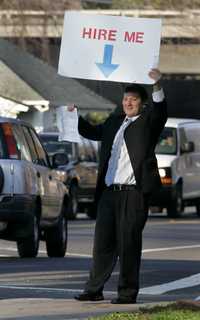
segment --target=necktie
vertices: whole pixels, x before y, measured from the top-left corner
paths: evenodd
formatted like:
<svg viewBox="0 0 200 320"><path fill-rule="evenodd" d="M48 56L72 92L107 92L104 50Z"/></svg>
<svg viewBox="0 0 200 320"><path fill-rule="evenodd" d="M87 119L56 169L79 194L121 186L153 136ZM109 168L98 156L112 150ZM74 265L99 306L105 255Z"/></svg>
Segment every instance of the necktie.
<svg viewBox="0 0 200 320"><path fill-rule="evenodd" d="M108 185L112 184L114 180L115 174L120 156L121 148L123 142L124 132L125 130L131 122L133 120L126 118L119 129L115 137L111 153L111 156L109 160L107 173L106 174L105 181L107 185Z"/></svg>

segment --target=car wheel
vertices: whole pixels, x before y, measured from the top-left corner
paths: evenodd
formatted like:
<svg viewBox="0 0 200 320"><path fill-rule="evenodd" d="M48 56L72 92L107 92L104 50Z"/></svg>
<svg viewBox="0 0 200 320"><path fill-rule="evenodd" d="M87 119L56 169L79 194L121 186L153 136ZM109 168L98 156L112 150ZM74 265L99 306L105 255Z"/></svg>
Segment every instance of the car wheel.
<svg viewBox="0 0 200 320"><path fill-rule="evenodd" d="M70 188L69 193L70 194L68 208L68 215L67 215L69 219L74 220L76 219L78 211L78 187L76 185L72 185Z"/></svg>
<svg viewBox="0 0 200 320"><path fill-rule="evenodd" d="M168 217L172 218L176 218L180 217L182 212L183 212L184 208L182 196L182 187L181 185L177 185L175 192L171 201L168 207L167 208L167 213Z"/></svg>
<svg viewBox="0 0 200 320"><path fill-rule="evenodd" d="M33 216L33 220L32 220L30 228L30 232L29 236L18 240L17 243L17 247L19 256L22 258L32 258L37 256L39 247L39 239L40 241L39 232L39 222L37 217L35 216Z"/></svg>
<svg viewBox="0 0 200 320"><path fill-rule="evenodd" d="M64 257L66 252L67 246L67 221L64 215L62 214L59 218L59 219L56 225L45 230L45 237L47 253L48 257Z"/></svg>

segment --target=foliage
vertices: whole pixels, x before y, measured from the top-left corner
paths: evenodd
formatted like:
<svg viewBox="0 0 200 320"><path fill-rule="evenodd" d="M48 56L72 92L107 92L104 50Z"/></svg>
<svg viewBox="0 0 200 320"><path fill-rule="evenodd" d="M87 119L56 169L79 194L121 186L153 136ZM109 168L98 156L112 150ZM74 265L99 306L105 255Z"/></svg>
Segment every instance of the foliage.
<svg viewBox="0 0 200 320"><path fill-rule="evenodd" d="M127 1L119 0L113 0L112 4L112 8L115 9L122 9L120 10L127 9L140 9L144 7L146 1L144 0L125 0Z"/></svg>
<svg viewBox="0 0 200 320"><path fill-rule="evenodd" d="M99 124L105 121L109 114L107 113L109 112L89 112L86 116L86 118L90 123L95 125L98 124Z"/></svg>
<svg viewBox="0 0 200 320"><path fill-rule="evenodd" d="M15 10L46 10L44 11L53 10L59 10L76 9L80 9L81 7L81 1L79 0L57 0L59 1L46 0L0 0L0 9L5 9L10 10L8 9Z"/></svg>
<svg viewBox="0 0 200 320"><path fill-rule="evenodd" d="M95 9L93 10L98 9L109 9L110 5L106 4L96 3L90 3L86 2L84 3L83 1L82 5L83 9Z"/></svg>
<svg viewBox="0 0 200 320"><path fill-rule="evenodd" d="M175 9L179 10L190 9L199 9L200 7L200 0L178 0L180 1L174 0L125 0L127 1L121 0L113 0L112 4L112 8L115 9L122 9L120 10L127 9L162 9L171 10Z"/></svg>
<svg viewBox="0 0 200 320"><path fill-rule="evenodd" d="M89 320L200 320L200 311L180 310L175 310L165 309L165 310L158 312L149 313L144 312L128 313L115 313L106 315L101 317L89 318Z"/></svg>

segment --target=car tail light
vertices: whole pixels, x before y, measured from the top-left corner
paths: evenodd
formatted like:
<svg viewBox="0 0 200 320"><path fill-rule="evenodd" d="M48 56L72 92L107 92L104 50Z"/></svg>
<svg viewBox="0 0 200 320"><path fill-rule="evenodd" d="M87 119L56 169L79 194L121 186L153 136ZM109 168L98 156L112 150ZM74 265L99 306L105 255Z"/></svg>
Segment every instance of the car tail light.
<svg viewBox="0 0 200 320"><path fill-rule="evenodd" d="M166 167L164 168L159 168L159 172L162 184L165 185L170 185L172 184L171 169L170 167Z"/></svg>
<svg viewBox="0 0 200 320"><path fill-rule="evenodd" d="M162 177L161 180L162 184L167 185L172 184L172 178L170 177Z"/></svg>
<svg viewBox="0 0 200 320"><path fill-rule="evenodd" d="M0 166L0 191L1 193L3 188L4 182L4 175L3 170Z"/></svg>
<svg viewBox="0 0 200 320"><path fill-rule="evenodd" d="M16 142L13 133L11 124L7 123L3 123L2 126L3 131L7 147L8 151L9 158L14 159L19 159L19 153L17 149Z"/></svg>

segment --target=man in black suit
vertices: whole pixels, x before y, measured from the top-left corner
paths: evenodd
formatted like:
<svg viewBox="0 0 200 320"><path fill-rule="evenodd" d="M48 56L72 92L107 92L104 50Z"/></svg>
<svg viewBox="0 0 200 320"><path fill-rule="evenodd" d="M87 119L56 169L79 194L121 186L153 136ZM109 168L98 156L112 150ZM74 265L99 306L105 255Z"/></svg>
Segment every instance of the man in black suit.
<svg viewBox="0 0 200 320"><path fill-rule="evenodd" d="M139 274L142 246L142 233L148 214L148 196L159 187L161 184L154 150L160 134L164 127L167 117L166 104L163 91L160 85L161 72L157 69L152 69L148 75L156 82L153 86L153 106L146 106L148 96L145 89L137 84L129 85L125 90L122 102L122 112L118 114L113 113L102 125L93 126L79 116L79 133L86 138L94 140L101 141L100 160L96 192L96 197L98 204L93 253L93 263L89 279L83 292L74 298L80 301L99 301L104 299L103 294L104 283L108 280L119 257L120 269L118 288L118 298L111 300L111 303L135 303L139 289Z"/></svg>

